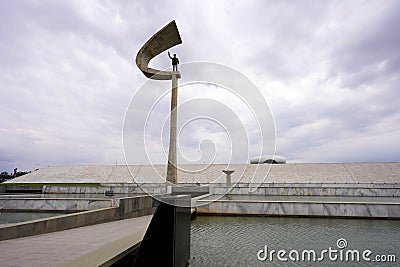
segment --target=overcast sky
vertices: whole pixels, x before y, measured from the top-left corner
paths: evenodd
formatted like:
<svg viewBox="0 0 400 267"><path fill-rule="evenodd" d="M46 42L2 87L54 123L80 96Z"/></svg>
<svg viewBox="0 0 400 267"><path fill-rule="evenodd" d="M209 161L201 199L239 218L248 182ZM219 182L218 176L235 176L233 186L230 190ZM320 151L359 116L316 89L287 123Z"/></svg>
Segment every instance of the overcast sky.
<svg viewBox="0 0 400 267"><path fill-rule="evenodd" d="M124 116L131 99L146 80L134 63L136 53L148 38L171 20L176 19L183 43L170 51L178 54L180 62L207 61L225 65L237 70L254 82L269 103L276 125L276 153L287 158L289 162L375 162L400 160L400 1L149 1L0 1L0 171L27 170L50 165L91 164L124 164L122 137ZM165 54L152 61L152 66L161 69L169 66L170 61ZM195 124L181 133L188 135L207 127ZM198 149L199 143L186 143L186 149ZM143 130L142 124L137 131Z"/></svg>

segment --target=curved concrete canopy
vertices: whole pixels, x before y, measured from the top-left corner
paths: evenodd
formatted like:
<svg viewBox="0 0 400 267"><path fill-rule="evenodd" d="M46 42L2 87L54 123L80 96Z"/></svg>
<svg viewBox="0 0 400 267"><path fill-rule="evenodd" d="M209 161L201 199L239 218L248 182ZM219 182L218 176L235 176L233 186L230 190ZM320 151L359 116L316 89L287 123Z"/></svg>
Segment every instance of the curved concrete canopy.
<svg viewBox="0 0 400 267"><path fill-rule="evenodd" d="M285 164L287 159L281 156L273 155L262 155L260 156L251 158L250 160L250 164L259 164L268 163L281 164Z"/></svg>
<svg viewBox="0 0 400 267"><path fill-rule="evenodd" d="M148 65L151 59L168 49L172 47L182 43L182 41L177 28L175 21L172 21L169 23L156 33L146 42L138 52L136 58L136 63L139 69L143 72L145 76L151 79L160 80L171 80L173 74L178 75L179 77L179 72L162 71L148 67Z"/></svg>

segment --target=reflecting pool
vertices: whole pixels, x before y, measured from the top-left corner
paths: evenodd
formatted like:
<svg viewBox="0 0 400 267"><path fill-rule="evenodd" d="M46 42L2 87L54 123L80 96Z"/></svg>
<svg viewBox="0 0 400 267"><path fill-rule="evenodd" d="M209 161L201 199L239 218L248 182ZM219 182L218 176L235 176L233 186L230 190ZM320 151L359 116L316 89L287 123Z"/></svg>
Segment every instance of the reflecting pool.
<svg viewBox="0 0 400 267"><path fill-rule="evenodd" d="M210 216L197 216L191 223L191 253L190 266L339 266L398 266L400 261L400 220L339 219L323 218L296 218L274 217L246 217ZM397 262L377 262L377 260L393 261L393 256ZM282 250L280 260L277 255L279 250ZM270 258L271 250L275 251ZM360 261L356 261L358 253Z"/></svg>
<svg viewBox="0 0 400 267"><path fill-rule="evenodd" d="M65 214L66 213L48 212L8 212L0 211L0 227L9 224L27 221L39 219L61 215Z"/></svg>

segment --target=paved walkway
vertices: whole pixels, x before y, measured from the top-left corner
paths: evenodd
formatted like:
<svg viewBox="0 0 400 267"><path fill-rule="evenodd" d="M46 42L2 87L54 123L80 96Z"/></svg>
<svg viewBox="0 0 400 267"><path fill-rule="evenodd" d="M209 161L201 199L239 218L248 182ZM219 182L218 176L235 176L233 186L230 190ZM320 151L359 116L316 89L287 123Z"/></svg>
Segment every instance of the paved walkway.
<svg viewBox="0 0 400 267"><path fill-rule="evenodd" d="M79 258L92 252L114 241L116 241L141 230L149 225L152 216L145 216L135 218L83 227L57 232L9 240L0 241L0 267L13 266L57 266Z"/></svg>

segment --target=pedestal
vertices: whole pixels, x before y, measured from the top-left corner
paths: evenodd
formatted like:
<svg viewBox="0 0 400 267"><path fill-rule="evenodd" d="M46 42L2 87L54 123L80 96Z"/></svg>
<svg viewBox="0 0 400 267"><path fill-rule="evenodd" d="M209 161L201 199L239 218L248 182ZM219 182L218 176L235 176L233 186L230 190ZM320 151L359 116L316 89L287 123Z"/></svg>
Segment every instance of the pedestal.
<svg viewBox="0 0 400 267"><path fill-rule="evenodd" d="M235 171L233 170L223 170L223 171L226 175L226 183L228 188L232 187L231 186L231 174Z"/></svg>

